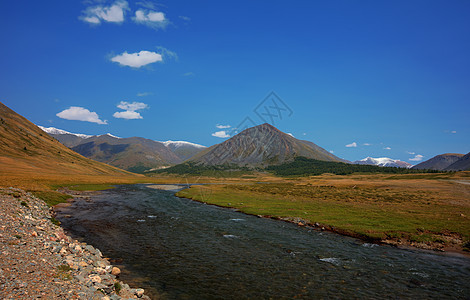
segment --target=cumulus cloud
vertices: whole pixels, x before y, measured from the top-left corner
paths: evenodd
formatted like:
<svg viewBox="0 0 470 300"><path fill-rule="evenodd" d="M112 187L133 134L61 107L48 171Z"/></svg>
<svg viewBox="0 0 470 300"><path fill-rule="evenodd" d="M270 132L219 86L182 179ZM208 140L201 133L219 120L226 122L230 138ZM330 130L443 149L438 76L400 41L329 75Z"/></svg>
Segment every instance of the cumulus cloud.
<svg viewBox="0 0 470 300"><path fill-rule="evenodd" d="M146 65L157 62L163 61L162 55L154 52L144 50L137 53L129 53L125 52L119 55L112 57L110 61L116 62L123 66L128 66L134 68L139 68Z"/></svg>
<svg viewBox="0 0 470 300"><path fill-rule="evenodd" d="M422 160L424 156L422 155L418 155L420 154L414 156L416 157L413 158L408 159L411 161L422 161Z"/></svg>
<svg viewBox="0 0 470 300"><path fill-rule="evenodd" d="M120 104L117 105L117 107L123 109L123 110L132 111L141 110L149 107L148 106L148 105L142 102L134 102L130 103L125 101L121 101Z"/></svg>
<svg viewBox="0 0 470 300"><path fill-rule="evenodd" d="M63 119L70 120L85 121L100 124L107 124L107 120L101 120L96 112L92 112L85 108L73 106L60 112L56 114L56 116Z"/></svg>
<svg viewBox="0 0 470 300"><path fill-rule="evenodd" d="M128 119L143 119L143 118L140 114L140 113L133 111L124 111L122 112L115 112L113 115L113 117L117 118Z"/></svg>
<svg viewBox="0 0 470 300"><path fill-rule="evenodd" d="M386 150L391 150L391 147L387 147L389 146L382 148Z"/></svg>
<svg viewBox="0 0 470 300"><path fill-rule="evenodd" d="M229 128L232 126L230 125L222 125L218 124L215 126L219 129L224 129Z"/></svg>
<svg viewBox="0 0 470 300"><path fill-rule="evenodd" d="M131 119L143 119L139 112L135 111L140 110L148 108L148 105L142 102L132 102L132 103L124 101L122 101L116 106L119 108L125 110L121 112L115 112L112 117L130 120Z"/></svg>
<svg viewBox="0 0 470 300"><path fill-rule="evenodd" d="M345 145L347 147L357 147L357 143L355 142L353 142L353 143Z"/></svg>
<svg viewBox="0 0 470 300"><path fill-rule="evenodd" d="M99 24L103 21L105 22L118 23L122 23L124 20L126 11L129 10L127 1L120 0L109 6L99 5L87 8L80 17L82 21L92 24Z"/></svg>
<svg viewBox="0 0 470 300"><path fill-rule="evenodd" d="M140 9L135 12L135 16L133 19L136 23L145 25L154 29L157 29L164 28L170 23L163 12L153 11L144 9Z"/></svg>
<svg viewBox="0 0 470 300"><path fill-rule="evenodd" d="M219 131L212 133L212 136L220 138L227 138L231 136L226 132L228 131L223 130L221 131Z"/></svg>

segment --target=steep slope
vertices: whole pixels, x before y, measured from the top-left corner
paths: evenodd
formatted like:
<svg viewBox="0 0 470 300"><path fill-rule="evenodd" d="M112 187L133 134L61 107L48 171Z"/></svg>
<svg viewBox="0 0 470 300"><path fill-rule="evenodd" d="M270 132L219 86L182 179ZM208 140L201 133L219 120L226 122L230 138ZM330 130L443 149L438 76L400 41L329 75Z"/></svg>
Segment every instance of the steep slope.
<svg viewBox="0 0 470 300"><path fill-rule="evenodd" d="M454 163L449 166L443 170L450 171L455 171L470 170L470 152L469 152Z"/></svg>
<svg viewBox="0 0 470 300"><path fill-rule="evenodd" d="M377 158L368 157L361 160L355 161L352 163L356 164L369 165L373 165L387 167L391 167L410 168L414 166L406 162L389 158L385 157L379 158Z"/></svg>
<svg viewBox="0 0 470 300"><path fill-rule="evenodd" d="M242 166L246 165L251 166L274 165L293 160L294 157L301 156L326 161L344 161L311 142L299 140L287 134L282 132L270 124L266 123L245 130L233 137L221 143L204 150L189 160L192 161L209 165L236 164Z"/></svg>
<svg viewBox="0 0 470 300"><path fill-rule="evenodd" d="M130 173L120 169L88 159L71 150L46 134L41 129L0 102L0 173L17 173L22 171L33 172L40 174L49 173L58 174L115 175L121 175Z"/></svg>
<svg viewBox="0 0 470 300"><path fill-rule="evenodd" d="M445 169L456 162L465 155L461 154L451 153L446 153L448 154L444 154L438 155L428 160L414 166L413 169L424 169L439 170L441 171Z"/></svg>
<svg viewBox="0 0 470 300"><path fill-rule="evenodd" d="M107 134L107 135L96 136L85 139L79 144L73 147L72 150L94 160L107 163L117 167L136 172L142 172L149 169L181 163L183 160L166 147L163 143L138 137L124 138L118 138Z"/></svg>

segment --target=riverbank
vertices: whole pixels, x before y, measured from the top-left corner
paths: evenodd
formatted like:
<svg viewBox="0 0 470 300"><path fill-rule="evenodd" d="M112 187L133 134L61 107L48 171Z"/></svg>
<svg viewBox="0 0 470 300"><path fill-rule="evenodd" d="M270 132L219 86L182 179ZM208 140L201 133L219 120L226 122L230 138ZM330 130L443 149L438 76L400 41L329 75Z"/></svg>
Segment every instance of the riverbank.
<svg viewBox="0 0 470 300"><path fill-rule="evenodd" d="M416 248L464 255L468 257L468 240L470 232L468 186L448 182L423 180L395 180L359 177L355 179L350 177L329 179L325 177L321 181L304 179L297 183L287 183L240 185L195 186L177 193L177 196L223 207L235 208L241 212L262 217L281 220L321 230L329 231L371 242L406 248Z"/></svg>
<svg viewBox="0 0 470 300"><path fill-rule="evenodd" d="M77 241L66 235L64 231L53 217L52 210L43 201L20 189L12 188L1 188L0 194L0 298L7 299L41 298L50 299L151 299L145 295L143 289L134 289L119 280L120 269L112 266L99 250L91 246Z"/></svg>

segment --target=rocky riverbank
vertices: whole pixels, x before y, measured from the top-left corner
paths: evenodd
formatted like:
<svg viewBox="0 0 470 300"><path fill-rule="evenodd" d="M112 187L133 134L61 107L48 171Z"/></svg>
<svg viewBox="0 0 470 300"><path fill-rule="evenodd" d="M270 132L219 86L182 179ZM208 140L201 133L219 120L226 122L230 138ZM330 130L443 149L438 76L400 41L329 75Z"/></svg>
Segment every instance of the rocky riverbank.
<svg viewBox="0 0 470 300"><path fill-rule="evenodd" d="M143 289L134 289L119 280L120 269L112 266L99 250L87 244L78 242L67 236L52 216L52 210L43 201L20 189L10 188L0 190L0 299L104 299L151 299L145 295Z"/></svg>

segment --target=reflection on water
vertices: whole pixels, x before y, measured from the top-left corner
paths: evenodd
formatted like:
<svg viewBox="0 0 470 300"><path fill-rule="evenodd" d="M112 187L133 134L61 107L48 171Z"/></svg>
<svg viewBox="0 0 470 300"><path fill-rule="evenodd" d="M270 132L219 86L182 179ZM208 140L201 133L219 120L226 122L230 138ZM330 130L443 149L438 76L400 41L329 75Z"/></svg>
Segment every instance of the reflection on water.
<svg viewBox="0 0 470 300"><path fill-rule="evenodd" d="M115 259L125 269L120 279L144 288L154 295L162 295L168 299L235 299L348 298L431 298L466 299L470 294L470 260L462 257L454 257L419 251L402 250L390 247L364 243L354 239L298 227L288 223L245 215L230 209L221 208L175 197L172 192L148 188L143 185L119 186L94 197L90 202L80 200L61 210L57 216L64 228L77 238L96 246L108 257ZM66 213L72 217L65 218Z"/></svg>

